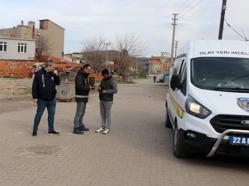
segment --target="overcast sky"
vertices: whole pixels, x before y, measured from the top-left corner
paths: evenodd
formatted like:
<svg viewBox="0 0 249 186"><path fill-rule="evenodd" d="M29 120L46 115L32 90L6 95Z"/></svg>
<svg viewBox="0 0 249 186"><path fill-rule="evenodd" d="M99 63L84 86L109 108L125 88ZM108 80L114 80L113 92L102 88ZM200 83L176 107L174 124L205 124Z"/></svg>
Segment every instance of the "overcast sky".
<svg viewBox="0 0 249 186"><path fill-rule="evenodd" d="M179 50L182 50L187 41L193 39L217 39L221 9L222 0L44 0L40 1L28 0L0 0L1 4L0 24L0 28L6 28L15 26L24 20L25 24L30 20L36 21L38 26L38 20L43 19L49 19L65 28L65 53L72 52L77 52L81 50L81 42L90 38L96 38L101 36L111 41L125 34L137 34L142 42L143 41L147 49L144 52L144 56L159 55L161 51L170 52L172 32L172 13L179 13L176 38L179 42ZM249 0L227 0L226 20L238 31L245 34L249 38ZM241 39L232 29L225 25L224 35L223 39Z"/></svg>

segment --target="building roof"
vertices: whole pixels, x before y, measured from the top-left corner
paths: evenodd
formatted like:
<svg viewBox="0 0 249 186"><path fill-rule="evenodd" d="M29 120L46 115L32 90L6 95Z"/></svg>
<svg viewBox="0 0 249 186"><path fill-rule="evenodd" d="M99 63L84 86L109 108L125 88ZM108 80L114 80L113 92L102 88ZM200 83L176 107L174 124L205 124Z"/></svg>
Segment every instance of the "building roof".
<svg viewBox="0 0 249 186"><path fill-rule="evenodd" d="M160 61L161 59L161 57L159 56L153 56L148 60L153 60Z"/></svg>
<svg viewBox="0 0 249 186"><path fill-rule="evenodd" d="M161 58L160 56L152 56L147 63L148 64L155 64L162 63Z"/></svg>
<svg viewBox="0 0 249 186"><path fill-rule="evenodd" d="M27 41L36 41L33 39L17 38L13 37L0 36L0 39L12 40L16 40Z"/></svg>
<svg viewBox="0 0 249 186"><path fill-rule="evenodd" d="M43 19L38 21L48 21L56 25L64 30L66 30L64 28L52 21L48 19Z"/></svg>

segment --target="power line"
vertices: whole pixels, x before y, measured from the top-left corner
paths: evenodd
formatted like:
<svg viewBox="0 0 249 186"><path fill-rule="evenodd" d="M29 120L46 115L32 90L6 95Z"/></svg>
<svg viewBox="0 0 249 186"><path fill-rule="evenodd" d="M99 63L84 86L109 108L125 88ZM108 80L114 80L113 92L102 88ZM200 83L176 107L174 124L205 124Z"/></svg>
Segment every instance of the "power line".
<svg viewBox="0 0 249 186"><path fill-rule="evenodd" d="M186 0L184 4L182 6L182 10L178 12L180 13L178 14L183 14L181 13L187 10L185 9L189 9L189 7L197 0L191 0L193 1L190 0L188 3L188 0Z"/></svg>
<svg viewBox="0 0 249 186"><path fill-rule="evenodd" d="M201 4L202 0L196 0L198 1L193 1L192 5L191 3L189 7L184 10L180 13L179 14L179 18L186 15L192 11Z"/></svg>
<svg viewBox="0 0 249 186"><path fill-rule="evenodd" d="M239 34L239 31L237 31L225 18L225 22L227 26L231 29L233 30L231 31L234 31L238 36L244 40L248 41L247 36L246 38L245 33L243 36L240 32Z"/></svg>
<svg viewBox="0 0 249 186"><path fill-rule="evenodd" d="M243 29L240 31L242 31L242 35L243 34L246 41L249 41Z"/></svg>

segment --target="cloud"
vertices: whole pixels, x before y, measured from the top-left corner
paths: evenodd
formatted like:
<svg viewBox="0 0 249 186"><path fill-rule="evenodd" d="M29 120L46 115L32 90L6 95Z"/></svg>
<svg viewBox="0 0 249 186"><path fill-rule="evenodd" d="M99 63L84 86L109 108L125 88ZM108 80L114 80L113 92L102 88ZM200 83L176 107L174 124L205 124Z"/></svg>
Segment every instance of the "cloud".
<svg viewBox="0 0 249 186"><path fill-rule="evenodd" d="M81 42L85 39L95 37L103 36L110 40L114 40L119 35L123 35L127 33L135 33L149 46L144 55L148 56L158 54L162 51L170 51L171 47L172 27L172 13L176 12L180 13L177 28L176 38L179 42L179 47L183 46L188 41L194 39L217 39L218 35L219 23L221 7L221 1L213 0L206 1L202 0L144 0L124 0L120 1L114 0L56 0L52 1L48 0L38 1L24 0L22 1L16 0L6 1L1 3L0 27L11 27L19 24L21 20L27 21L29 20L50 19L66 29L65 38L65 52L75 52L81 50ZM249 27L246 23L249 16L249 5L248 0L240 0L232 1L227 1L227 8L226 17L232 25L239 30L243 29L245 33L249 35ZM224 39L241 39L229 28L225 26L224 35Z"/></svg>

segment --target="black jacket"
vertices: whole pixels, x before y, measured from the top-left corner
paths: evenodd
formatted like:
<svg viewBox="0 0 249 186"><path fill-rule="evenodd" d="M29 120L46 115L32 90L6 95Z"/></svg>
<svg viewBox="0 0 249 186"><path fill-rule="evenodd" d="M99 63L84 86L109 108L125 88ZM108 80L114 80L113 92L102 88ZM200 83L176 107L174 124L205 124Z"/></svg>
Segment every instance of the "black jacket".
<svg viewBox="0 0 249 186"><path fill-rule="evenodd" d="M42 69L38 71L37 71L34 77L32 87L32 95L33 99L40 99L46 101L48 101L54 99L57 92L56 89L56 85L59 85L60 83L60 77L52 72L48 72L43 69Z"/></svg>
<svg viewBox="0 0 249 186"><path fill-rule="evenodd" d="M100 100L105 101L113 101L113 94L117 93L118 92L117 85L116 81L111 77L107 78L105 78L101 81L100 86L103 89L98 93L100 93L99 96ZM103 92L104 90L104 94Z"/></svg>
<svg viewBox="0 0 249 186"><path fill-rule="evenodd" d="M75 97L77 102L88 102L89 93L90 89L88 76L90 75L86 73L82 70L84 69L82 67L77 73L75 80L75 91L76 95Z"/></svg>

